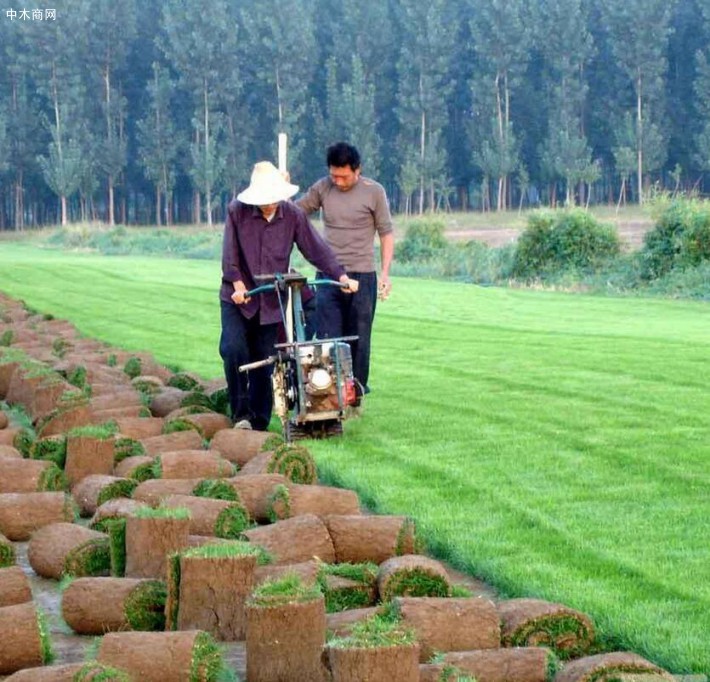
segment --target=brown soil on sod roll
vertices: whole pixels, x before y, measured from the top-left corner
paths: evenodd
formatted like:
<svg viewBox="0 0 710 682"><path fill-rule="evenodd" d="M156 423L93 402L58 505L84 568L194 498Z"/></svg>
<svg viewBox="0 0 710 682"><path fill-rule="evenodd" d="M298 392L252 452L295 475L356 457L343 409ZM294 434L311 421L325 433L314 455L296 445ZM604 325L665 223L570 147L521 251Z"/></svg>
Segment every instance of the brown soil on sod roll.
<svg viewBox="0 0 710 682"><path fill-rule="evenodd" d="M4 412L0 411L0 429L6 429L9 424L9 420L8 416Z"/></svg>
<svg viewBox="0 0 710 682"><path fill-rule="evenodd" d="M546 682L548 678L550 658L552 655L547 649L539 647L507 649L509 648L444 653L441 658L441 663L445 665L452 665L473 676L479 682Z"/></svg>
<svg viewBox="0 0 710 682"><path fill-rule="evenodd" d="M201 479L197 478L191 479L176 479L151 479L140 483L133 491L132 499L146 504L152 507L158 506L162 500L172 495L190 495Z"/></svg>
<svg viewBox="0 0 710 682"><path fill-rule="evenodd" d="M138 509L144 506L141 502L132 499L124 498L114 498L100 505L91 519L89 526L93 529L97 529L103 532L102 523L109 519L124 518L131 515Z"/></svg>
<svg viewBox="0 0 710 682"><path fill-rule="evenodd" d="M29 581L21 567L17 566L0 568L0 607L10 606L27 602L32 600L32 594Z"/></svg>
<svg viewBox="0 0 710 682"><path fill-rule="evenodd" d="M200 433L202 433L204 438L211 439L220 430L231 428L231 420L226 416L222 414L214 412L206 412L184 415L181 419L195 425Z"/></svg>
<svg viewBox="0 0 710 682"><path fill-rule="evenodd" d="M132 632L108 633L102 638L97 657L97 661L126 671L132 680L143 682L203 682L206 678L202 675L192 678L191 673L194 657L204 633L196 631L184 632Z"/></svg>
<svg viewBox="0 0 710 682"><path fill-rule="evenodd" d="M190 513L190 534L236 539L249 524L248 514L241 503L195 496L190 494L173 494L162 499L163 506L170 508L186 508Z"/></svg>
<svg viewBox="0 0 710 682"><path fill-rule="evenodd" d="M35 390L31 398L31 402L28 408L28 413L34 423L53 412L59 405L59 400L66 391L74 390L76 388L64 380L55 380L48 383L41 383Z"/></svg>
<svg viewBox="0 0 710 682"><path fill-rule="evenodd" d="M118 427L118 433L122 436L139 440L161 435L164 423L163 418L151 417L123 417L115 420Z"/></svg>
<svg viewBox="0 0 710 682"><path fill-rule="evenodd" d="M319 564L315 560L298 563L277 565L270 565L256 566L254 573L254 579L255 585L259 585L267 581L272 581L280 579L289 574L296 575L304 585L311 587L317 583L319 570Z"/></svg>
<svg viewBox="0 0 710 682"><path fill-rule="evenodd" d="M132 478L138 470L152 463L156 459L152 456L144 456L138 455L136 456L127 457L114 467L114 475L126 478Z"/></svg>
<svg viewBox="0 0 710 682"><path fill-rule="evenodd" d="M108 554L108 538L106 534L86 528L77 524L63 522L48 525L38 530L33 534L28 547L28 556L29 562L35 572L42 577L58 579L66 572L76 576L91 575L109 575ZM104 561L99 557L85 565L82 556L87 557L90 552L103 553Z"/></svg>
<svg viewBox="0 0 710 682"><path fill-rule="evenodd" d="M16 557L15 554L15 548L12 542L0 532L0 568L14 565Z"/></svg>
<svg viewBox="0 0 710 682"><path fill-rule="evenodd" d="M138 482L121 477L97 474L93 474L85 477L75 485L72 491L72 495L78 506L82 516L88 517L94 514L100 504L116 497L130 497Z"/></svg>
<svg viewBox="0 0 710 682"><path fill-rule="evenodd" d="M169 582L169 600L178 600L176 623L167 622L167 629L184 630L202 629L222 641L238 641L246 638L246 601L254 586L254 571L256 564L256 556L213 557L183 556L179 557L179 586L172 578ZM171 612L169 605L165 612Z"/></svg>
<svg viewBox="0 0 710 682"><path fill-rule="evenodd" d="M0 445L7 445L12 446L14 442L15 437L20 433L21 429L20 427L10 427L0 430Z"/></svg>
<svg viewBox="0 0 710 682"><path fill-rule="evenodd" d="M215 478L228 477L234 475L234 468L232 464L215 453L207 450L194 449L164 452L157 455L160 461L161 477L166 479L175 478Z"/></svg>
<svg viewBox="0 0 710 682"><path fill-rule="evenodd" d="M269 501L278 485L287 485L289 479L279 474L259 474L257 475L240 475L223 480L233 487L252 518L259 523L270 522L269 510L270 506Z"/></svg>
<svg viewBox="0 0 710 682"><path fill-rule="evenodd" d="M183 401L191 393L175 387L165 386L157 394L152 397L150 404L150 411L153 416L163 418L173 411L181 407Z"/></svg>
<svg viewBox="0 0 710 682"><path fill-rule="evenodd" d="M76 633L86 635L102 635L107 632L143 629L135 627L136 623L131 621L128 612L137 592L149 590L159 584L164 586L160 581L123 578L101 577L103 578L81 578L73 581L62 593L61 609L64 620ZM164 630L164 614L165 598L152 605L153 609L161 610L154 622L162 622L162 627L153 629Z"/></svg>
<svg viewBox="0 0 710 682"><path fill-rule="evenodd" d="M492 601L476 598L421 598L399 597L394 599L395 610L401 618L403 626L412 628L420 645L420 662L427 662L436 652L465 651L479 649L496 649L500 647L501 633L499 618L495 605Z"/></svg>
<svg viewBox="0 0 710 682"><path fill-rule="evenodd" d="M322 649L325 642L325 610L323 597L314 600L265 607L247 604L247 631L246 635L247 657L247 681L252 682L276 682L280 680L301 680L311 682L324 682L327 678L327 671L322 661Z"/></svg>
<svg viewBox="0 0 710 682"><path fill-rule="evenodd" d="M419 682L456 682L465 675L468 679L473 679L466 672L456 667L449 664L428 663L419 665Z"/></svg>
<svg viewBox="0 0 710 682"><path fill-rule="evenodd" d="M140 418L146 409L141 406L128 406L126 407L109 408L101 410L91 409L91 424L100 424L120 418Z"/></svg>
<svg viewBox="0 0 710 682"><path fill-rule="evenodd" d="M21 670L6 678L5 682L75 682L75 675L80 672L85 663L70 663L65 665L34 667ZM91 678L87 678L87 681Z"/></svg>
<svg viewBox="0 0 710 682"><path fill-rule="evenodd" d="M241 468L244 464L261 452L265 443L275 435L273 433L240 429L231 429L227 428L216 432L212 438L210 448L218 451L226 459L236 464Z"/></svg>
<svg viewBox="0 0 710 682"><path fill-rule="evenodd" d="M39 492L43 487L42 481L45 471L55 465L51 461L8 458L0 458L0 493Z"/></svg>
<svg viewBox="0 0 710 682"><path fill-rule="evenodd" d="M449 577L445 567L441 562L423 555L405 555L391 558L380 564L377 580L379 594L382 601L388 601L397 596L428 597L449 597L451 590L451 586Z"/></svg>
<svg viewBox="0 0 710 682"><path fill-rule="evenodd" d="M104 439L87 436L68 436L67 441L67 452L65 470L70 486L74 486L85 477L92 474L110 475L113 471L114 461L114 441L110 438Z"/></svg>
<svg viewBox="0 0 710 682"><path fill-rule="evenodd" d="M578 657L588 653L595 639L595 631L591 619L586 615L563 605L536 599L514 599L498 602L498 610L502 625L502 646L547 646L562 658Z"/></svg>
<svg viewBox="0 0 710 682"><path fill-rule="evenodd" d="M319 517L309 514L282 521L266 526L251 529L244 532L243 536L251 542L265 548L273 558L273 562L277 564L305 562L317 556L323 563L334 563L335 557L332 543L326 527Z"/></svg>
<svg viewBox="0 0 710 682"><path fill-rule="evenodd" d="M0 674L8 674L24 668L43 665L43 654L38 615L34 602L30 602L0 608L0 662Z"/></svg>
<svg viewBox="0 0 710 682"><path fill-rule="evenodd" d="M365 607L367 608L352 609L326 615L326 623L327 631L338 637L345 637L351 634L353 626L374 616L380 613L381 609L377 607Z"/></svg>
<svg viewBox="0 0 710 682"><path fill-rule="evenodd" d="M163 452L167 452L179 450L193 450L202 448L202 439L199 432L192 430L180 431L142 439L140 441L144 448L145 454L154 456Z"/></svg>
<svg viewBox="0 0 710 682"><path fill-rule="evenodd" d="M20 363L15 361L11 362L5 362L0 354L0 399L5 400L13 376L18 367L20 367Z"/></svg>
<svg viewBox="0 0 710 682"><path fill-rule="evenodd" d="M60 410L56 415L52 417L43 425L39 434L42 438L65 433L74 428L87 425L92 424L92 414L88 405L79 405Z"/></svg>
<svg viewBox="0 0 710 682"><path fill-rule="evenodd" d="M111 394L106 394L91 398L89 405L93 411L98 411L128 407L143 407L141 397L139 392L129 387L121 389L117 389Z"/></svg>
<svg viewBox="0 0 710 682"><path fill-rule="evenodd" d="M584 657L568 663L555 675L554 682L604 682L608 680L617 680L622 674L653 675L661 676L670 681L674 678L665 671L637 654L629 652L614 652Z"/></svg>
<svg viewBox="0 0 710 682"><path fill-rule="evenodd" d="M326 486L295 484L291 483L274 491L270 501L270 516L273 520L289 518L309 513L323 517L330 514L347 515L355 515L360 514L360 507L357 493L351 490Z"/></svg>
<svg viewBox="0 0 710 682"><path fill-rule="evenodd" d="M14 541L21 541L28 540L34 531L48 524L65 521L73 521L74 517L73 502L69 496L59 492L39 492L35 493L14 493L0 494L0 532L8 539Z"/></svg>
<svg viewBox="0 0 710 682"><path fill-rule="evenodd" d="M166 573L167 557L172 554L188 546L189 528L189 519L161 518L141 518L128 516L126 520L126 564L125 573L126 577L165 579Z"/></svg>
<svg viewBox="0 0 710 682"><path fill-rule="evenodd" d="M415 526L412 520L404 516L386 516L328 515L323 518L332 539L335 550L337 563L362 563L368 561L379 564L392 557L404 554L413 554L416 550Z"/></svg>
<svg viewBox="0 0 710 682"><path fill-rule="evenodd" d="M419 682L419 648L417 644L384 647L351 648L327 647L327 655L328 663L332 676L332 682L361 682L365 679L369 682Z"/></svg>
<svg viewBox="0 0 710 682"><path fill-rule="evenodd" d="M11 446L13 445L0 444L0 457L4 458L15 459L22 459L23 457L22 453L15 447Z"/></svg>

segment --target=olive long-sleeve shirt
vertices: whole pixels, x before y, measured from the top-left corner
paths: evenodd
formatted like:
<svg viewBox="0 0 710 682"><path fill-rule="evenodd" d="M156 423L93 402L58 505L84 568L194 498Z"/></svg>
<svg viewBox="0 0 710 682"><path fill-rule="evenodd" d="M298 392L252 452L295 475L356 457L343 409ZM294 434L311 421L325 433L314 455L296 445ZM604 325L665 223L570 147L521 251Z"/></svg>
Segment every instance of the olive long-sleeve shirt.
<svg viewBox="0 0 710 682"><path fill-rule="evenodd" d="M291 202L281 201L271 221L266 220L258 207L244 204L235 199L229 204L223 239L221 300L229 302L234 291L233 282L242 281L249 290L257 286L253 276L288 272L290 256L295 244L309 262L332 279L338 280L345 272L333 252L309 221L304 211ZM250 318L259 313L260 324L269 324L281 321L280 309L276 293L268 292L254 297L248 302L238 307L245 317Z"/></svg>

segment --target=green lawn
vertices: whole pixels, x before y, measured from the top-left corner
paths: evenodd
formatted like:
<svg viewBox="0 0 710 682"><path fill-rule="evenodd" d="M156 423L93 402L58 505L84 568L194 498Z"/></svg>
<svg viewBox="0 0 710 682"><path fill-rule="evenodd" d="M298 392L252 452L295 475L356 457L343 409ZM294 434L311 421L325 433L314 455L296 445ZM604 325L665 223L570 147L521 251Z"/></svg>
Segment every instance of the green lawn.
<svg viewBox="0 0 710 682"><path fill-rule="evenodd" d="M311 445L327 477L358 490L365 501L381 512L408 513L416 518L432 550L511 595L532 595L559 601L590 613L609 644L634 650L675 672L710 672L710 308L704 303L650 299L618 299L489 288L397 278L392 298L378 307L370 396L364 418L346 423L346 438ZM208 376L219 376L217 291L220 264L214 262L66 255L3 242L0 246L0 289L38 309L71 319L85 333L130 349L151 350L161 360Z"/></svg>

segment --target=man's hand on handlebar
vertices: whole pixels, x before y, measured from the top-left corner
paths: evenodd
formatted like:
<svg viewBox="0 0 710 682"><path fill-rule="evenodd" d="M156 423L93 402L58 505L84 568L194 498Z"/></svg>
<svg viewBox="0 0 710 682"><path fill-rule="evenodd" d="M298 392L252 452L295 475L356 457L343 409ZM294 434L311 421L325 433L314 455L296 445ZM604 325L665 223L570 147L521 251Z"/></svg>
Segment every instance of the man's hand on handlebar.
<svg viewBox="0 0 710 682"><path fill-rule="evenodd" d="M242 281L238 281L233 283L235 290L231 297L232 301L237 305L241 305L246 303L251 299L245 295L247 291L246 287Z"/></svg>
<svg viewBox="0 0 710 682"><path fill-rule="evenodd" d="M342 286L342 292L353 294L357 292L359 287L359 282L360 281L348 278L347 275L343 275L338 279Z"/></svg>

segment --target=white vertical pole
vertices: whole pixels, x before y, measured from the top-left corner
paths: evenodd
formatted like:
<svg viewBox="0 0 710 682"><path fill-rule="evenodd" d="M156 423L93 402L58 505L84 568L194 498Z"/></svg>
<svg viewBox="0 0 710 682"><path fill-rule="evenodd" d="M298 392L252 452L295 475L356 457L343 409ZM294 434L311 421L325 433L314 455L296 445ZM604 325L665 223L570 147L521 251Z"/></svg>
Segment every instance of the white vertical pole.
<svg viewBox="0 0 710 682"><path fill-rule="evenodd" d="M287 171L287 133L278 133L278 169L283 173Z"/></svg>
<svg viewBox="0 0 710 682"><path fill-rule="evenodd" d="M283 174L287 173L287 147L288 139L286 133L278 133L278 169ZM289 288L286 315L286 332L287 342L292 343L294 339L293 308L291 292Z"/></svg>

